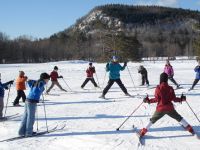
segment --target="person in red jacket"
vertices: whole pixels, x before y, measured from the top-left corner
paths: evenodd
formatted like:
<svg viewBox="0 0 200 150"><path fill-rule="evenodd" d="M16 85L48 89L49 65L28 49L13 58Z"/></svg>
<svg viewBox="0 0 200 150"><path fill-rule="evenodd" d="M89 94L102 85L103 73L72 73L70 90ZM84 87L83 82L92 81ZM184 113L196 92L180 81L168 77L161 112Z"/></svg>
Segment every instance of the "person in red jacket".
<svg viewBox="0 0 200 150"><path fill-rule="evenodd" d="M81 86L81 88L85 88L84 87L88 82L89 81L90 81L95 85L93 86L98 87L93 77L93 74L96 73L94 65L93 67L91 62L90 61L89 66L86 71L87 75L87 77Z"/></svg>
<svg viewBox="0 0 200 150"><path fill-rule="evenodd" d="M63 91L67 92L67 90L63 89L61 85L59 83L57 79L59 78L63 78L63 76L58 76L57 70L58 72L58 67L56 66L55 65L54 69L50 74L51 79L52 83L51 85L46 92L48 94L50 91L54 86L55 85L56 85Z"/></svg>
<svg viewBox="0 0 200 150"><path fill-rule="evenodd" d="M14 101L13 104L13 106L22 106L20 105L19 104L19 99L22 98L22 101L25 102L26 98L26 96L24 92L24 90L26 90L25 82L26 82L28 78L27 79L27 75L26 77L24 71L19 71L19 75L17 79L16 80L16 84L17 96Z"/></svg>
<svg viewBox="0 0 200 150"><path fill-rule="evenodd" d="M157 103L156 111L155 112L151 118L150 121L146 127L146 128L141 129L139 133L141 137L145 135L151 126L153 124L156 122L165 115L167 115L178 121L183 127L191 133L194 134L194 131L192 127L186 121L174 108L172 101L177 102L187 101L186 100L186 96L183 96L183 94L180 98L176 97L174 91L172 87L168 85L168 76L166 73L162 73L160 76L160 83L155 90L155 98L150 99L147 97L142 100L146 103Z"/></svg>

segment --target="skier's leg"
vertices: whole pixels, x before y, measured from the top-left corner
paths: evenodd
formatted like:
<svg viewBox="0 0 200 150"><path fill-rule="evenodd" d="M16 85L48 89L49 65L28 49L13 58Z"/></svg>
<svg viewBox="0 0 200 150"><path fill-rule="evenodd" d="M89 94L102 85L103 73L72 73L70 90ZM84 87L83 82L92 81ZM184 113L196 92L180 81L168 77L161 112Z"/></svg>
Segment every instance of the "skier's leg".
<svg viewBox="0 0 200 150"><path fill-rule="evenodd" d="M116 82L125 94L128 94L127 90L124 85L120 79L116 79Z"/></svg>
<svg viewBox="0 0 200 150"><path fill-rule="evenodd" d="M60 89L61 90L67 92L67 90L63 89L61 85L60 85L58 81L55 82L55 83Z"/></svg>
<svg viewBox="0 0 200 150"><path fill-rule="evenodd" d="M149 85L148 75L145 75L146 84Z"/></svg>
<svg viewBox="0 0 200 150"><path fill-rule="evenodd" d="M52 88L54 87L55 83L55 81L52 81L51 85L46 92L47 93L49 93Z"/></svg>
<svg viewBox="0 0 200 150"><path fill-rule="evenodd" d="M89 81L89 77L88 79L87 77L81 86L81 88L85 88L84 87L87 83Z"/></svg>
<svg viewBox="0 0 200 150"><path fill-rule="evenodd" d="M94 86L97 87L97 83L95 82L94 78L92 78L90 79Z"/></svg>
<svg viewBox="0 0 200 150"><path fill-rule="evenodd" d="M168 79L178 87L179 86L173 77L171 77Z"/></svg>
<svg viewBox="0 0 200 150"><path fill-rule="evenodd" d="M109 80L107 86L105 87L103 91L103 95L105 96L108 91L113 84L114 84L114 80L110 79Z"/></svg>
<svg viewBox="0 0 200 150"><path fill-rule="evenodd" d="M26 127L27 123L26 125L27 121L27 101L25 104L25 108L22 120L18 133L20 136L25 136L26 132Z"/></svg>
<svg viewBox="0 0 200 150"><path fill-rule="evenodd" d="M197 83L198 83L199 79L195 79L191 88L192 90Z"/></svg>
<svg viewBox="0 0 200 150"><path fill-rule="evenodd" d="M19 104L19 100L22 96L21 90L17 90L17 96L14 101L13 104L14 106L18 104Z"/></svg>
<svg viewBox="0 0 200 150"><path fill-rule="evenodd" d="M26 98L25 92L22 90L22 101L25 102Z"/></svg>
<svg viewBox="0 0 200 150"><path fill-rule="evenodd" d="M145 77L146 76L142 75L142 85L146 84L145 83Z"/></svg>
<svg viewBox="0 0 200 150"><path fill-rule="evenodd" d="M0 97L0 118L3 117L3 110L4 104L3 97Z"/></svg>
<svg viewBox="0 0 200 150"><path fill-rule="evenodd" d="M186 129L191 133L194 134L194 130L193 129L181 115L175 110L172 110L174 111L170 111L170 112L166 114L168 115L176 120Z"/></svg>

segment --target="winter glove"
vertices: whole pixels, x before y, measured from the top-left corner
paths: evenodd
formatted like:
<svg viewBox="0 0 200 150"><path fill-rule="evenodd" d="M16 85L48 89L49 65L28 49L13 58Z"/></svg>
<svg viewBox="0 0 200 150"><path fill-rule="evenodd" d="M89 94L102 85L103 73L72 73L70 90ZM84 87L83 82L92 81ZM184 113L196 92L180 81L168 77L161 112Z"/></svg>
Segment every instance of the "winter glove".
<svg viewBox="0 0 200 150"><path fill-rule="evenodd" d="M9 84L13 84L14 80L12 80L7 83Z"/></svg>
<svg viewBox="0 0 200 150"><path fill-rule="evenodd" d="M125 60L124 65L125 66L127 66L127 62Z"/></svg>
<svg viewBox="0 0 200 150"><path fill-rule="evenodd" d="M107 68L109 65L109 63L107 63L106 66Z"/></svg>
<svg viewBox="0 0 200 150"><path fill-rule="evenodd" d="M8 87L6 85L5 89L8 90Z"/></svg>
<svg viewBox="0 0 200 150"><path fill-rule="evenodd" d="M59 78L63 78L62 74L60 77L59 75Z"/></svg>
<svg viewBox="0 0 200 150"><path fill-rule="evenodd" d="M186 96L182 94L181 97L181 101L186 101Z"/></svg>
<svg viewBox="0 0 200 150"><path fill-rule="evenodd" d="M149 100L148 96L144 98L143 101L145 103L146 103L150 104L150 100Z"/></svg>

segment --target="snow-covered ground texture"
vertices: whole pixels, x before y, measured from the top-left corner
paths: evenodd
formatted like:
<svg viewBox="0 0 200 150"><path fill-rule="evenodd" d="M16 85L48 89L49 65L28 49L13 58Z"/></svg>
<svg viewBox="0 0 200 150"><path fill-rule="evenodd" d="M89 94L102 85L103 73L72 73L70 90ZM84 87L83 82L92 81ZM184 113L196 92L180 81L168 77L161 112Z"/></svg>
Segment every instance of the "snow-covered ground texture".
<svg viewBox="0 0 200 150"><path fill-rule="evenodd" d="M121 79L127 88L129 93L136 96L134 98L125 96L117 84L114 84L106 96L107 99L100 99L101 89L95 89L93 85L89 82L83 90L80 87L86 76L85 71L89 63L82 61L71 61L69 62L58 62L38 64L14 64L0 65L1 78L3 82L16 78L20 70L24 70L29 79L38 79L41 72L46 72L50 73L56 64L59 68L58 73L64 77L64 80L59 79L60 84L70 92L65 93L56 87L50 92L50 95L44 95L46 108L48 125L49 129L57 125L62 126L66 123L66 127L62 130L40 136L29 138L8 142L0 142L0 150L7 150L67 150L135 150L139 149L150 150L200 150L200 141L182 128L177 121L167 116L165 116L153 125L145 137L145 146L138 144L138 139L131 128L133 124L139 128L145 127L156 108L156 104L143 104L117 132L116 130L121 124L138 106L142 101L142 97L148 94L152 98L155 88L148 89L144 86L139 86L141 83L141 76L137 72L139 65L143 65L147 68L149 77L150 85L155 87L159 82L159 76L163 71L165 61L154 62L128 63L128 68L121 72ZM196 60L188 61L186 60L182 61L170 61L175 71L175 79L184 89L174 90L178 97L184 92L187 96L187 100L195 113L200 118L200 87L198 84L193 91L187 92L193 82L195 75L194 68L197 64ZM15 83L11 88L8 102L8 106L6 115L11 115L17 113L21 116L4 122L0 122L0 140L17 136L17 134L24 109L24 107L13 107L12 103L16 96ZM200 123L191 111L187 104L185 102L174 104L176 109L194 128L197 133L200 132ZM108 80L108 74L105 73L105 64L94 63L99 83L101 87L106 85ZM39 130L46 130L46 128L43 103L39 103L37 112L38 120L34 125L34 130L37 131L37 123ZM6 106L8 91L6 91L4 101ZM74 91L71 92L65 83ZM130 71L133 81L131 80L129 72ZM20 99L20 105L24 105ZM175 88L175 86L170 82L169 83ZM27 95L29 89L25 91ZM50 86L50 80L48 87ZM94 76L96 81L96 76Z"/></svg>

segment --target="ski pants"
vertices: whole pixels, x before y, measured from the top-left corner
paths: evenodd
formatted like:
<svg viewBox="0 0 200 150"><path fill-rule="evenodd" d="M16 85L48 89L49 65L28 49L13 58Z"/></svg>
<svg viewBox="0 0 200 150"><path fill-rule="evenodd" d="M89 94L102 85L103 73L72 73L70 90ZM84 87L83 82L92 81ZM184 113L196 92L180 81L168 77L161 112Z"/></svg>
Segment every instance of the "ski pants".
<svg viewBox="0 0 200 150"><path fill-rule="evenodd" d="M142 75L142 85L146 84L145 83L145 81L148 86L149 84L148 78L147 74L143 74L145 75Z"/></svg>
<svg viewBox="0 0 200 150"><path fill-rule="evenodd" d="M0 118L3 117L3 110L4 104L3 97L0 97Z"/></svg>
<svg viewBox="0 0 200 150"><path fill-rule="evenodd" d="M51 85L47 91L46 90L47 93L50 92L50 91L55 85L59 87L60 89L61 90L66 91L66 90L62 88L62 87L59 83L58 81L52 81Z"/></svg>
<svg viewBox="0 0 200 150"><path fill-rule="evenodd" d="M168 79L177 86L178 86L178 85L174 78L172 77L174 76L169 76Z"/></svg>
<svg viewBox="0 0 200 150"><path fill-rule="evenodd" d="M86 78L82 85L81 84L82 89L88 82L89 81L91 81L96 88L97 86L97 85L94 79L95 78Z"/></svg>
<svg viewBox="0 0 200 150"><path fill-rule="evenodd" d="M115 81L126 95L127 94L127 90L124 85L120 79L109 79L107 86L105 87L103 91L103 95L107 95L106 94L111 87L114 83Z"/></svg>
<svg viewBox="0 0 200 150"><path fill-rule="evenodd" d="M199 79L195 79L193 83L192 88L193 89L195 85L199 82Z"/></svg>
<svg viewBox="0 0 200 150"><path fill-rule="evenodd" d="M175 110L171 110L173 111L160 112L156 111L155 112L150 120L152 123L153 124L160 119L165 115L167 115L176 120L179 122L181 121L183 117Z"/></svg>
<svg viewBox="0 0 200 150"><path fill-rule="evenodd" d="M20 98L22 98L22 101L25 102L26 98L26 96L23 90L17 90L17 95L16 99L15 99L13 104L15 105L20 103L19 102Z"/></svg>

